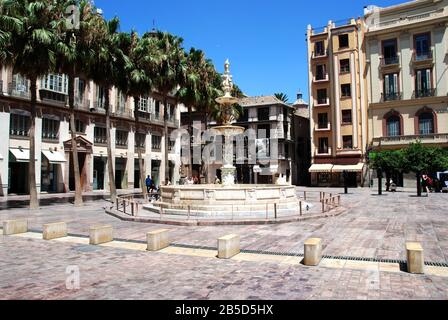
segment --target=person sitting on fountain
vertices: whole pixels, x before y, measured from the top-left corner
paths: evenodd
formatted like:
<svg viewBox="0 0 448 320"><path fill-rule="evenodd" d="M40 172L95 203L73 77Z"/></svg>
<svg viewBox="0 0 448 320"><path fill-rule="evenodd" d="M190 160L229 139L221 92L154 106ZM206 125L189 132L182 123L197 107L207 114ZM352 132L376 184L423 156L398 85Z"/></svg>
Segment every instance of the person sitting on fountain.
<svg viewBox="0 0 448 320"><path fill-rule="evenodd" d="M215 184L217 185L221 184L221 182L219 178L217 177L219 176L215 176Z"/></svg>

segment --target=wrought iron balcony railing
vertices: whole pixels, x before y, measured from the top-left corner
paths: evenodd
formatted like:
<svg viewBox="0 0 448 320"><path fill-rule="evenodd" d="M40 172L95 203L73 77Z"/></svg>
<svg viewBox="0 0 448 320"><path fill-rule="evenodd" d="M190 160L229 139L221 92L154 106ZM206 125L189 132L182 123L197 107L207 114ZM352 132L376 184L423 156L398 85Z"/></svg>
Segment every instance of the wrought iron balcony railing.
<svg viewBox="0 0 448 320"><path fill-rule="evenodd" d="M397 101L402 100L402 94L400 93L390 93L386 94L384 92L381 96L381 102Z"/></svg>
<svg viewBox="0 0 448 320"><path fill-rule="evenodd" d="M437 91L435 90L437 89L421 89L423 90L418 90L414 91L413 95L413 99L423 98L428 97L432 97L436 96Z"/></svg>

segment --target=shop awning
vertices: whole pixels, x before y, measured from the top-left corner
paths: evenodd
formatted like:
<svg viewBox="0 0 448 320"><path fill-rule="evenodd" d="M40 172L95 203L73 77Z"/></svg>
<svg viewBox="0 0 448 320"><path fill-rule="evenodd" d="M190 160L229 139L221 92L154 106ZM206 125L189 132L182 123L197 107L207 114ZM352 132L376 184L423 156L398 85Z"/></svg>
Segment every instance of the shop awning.
<svg viewBox="0 0 448 320"><path fill-rule="evenodd" d="M29 162L30 158L30 151L27 149L10 149L10 151L14 158L15 162L23 162L21 163Z"/></svg>
<svg viewBox="0 0 448 320"><path fill-rule="evenodd" d="M313 164L309 170L310 173L331 173L333 168L333 165L331 164Z"/></svg>
<svg viewBox="0 0 448 320"><path fill-rule="evenodd" d="M333 168L332 172L339 173L341 173L345 171L348 172L362 172L364 168L365 163L360 163L356 165L335 165Z"/></svg>
<svg viewBox="0 0 448 320"><path fill-rule="evenodd" d="M48 160L50 164L61 164L67 162L63 154L59 152L49 151L41 151Z"/></svg>

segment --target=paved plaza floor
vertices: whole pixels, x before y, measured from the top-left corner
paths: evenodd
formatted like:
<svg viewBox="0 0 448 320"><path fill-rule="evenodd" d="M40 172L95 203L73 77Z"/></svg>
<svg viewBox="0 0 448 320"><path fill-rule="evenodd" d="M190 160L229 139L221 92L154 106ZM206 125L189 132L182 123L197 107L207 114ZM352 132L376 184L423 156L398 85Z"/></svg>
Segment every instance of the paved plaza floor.
<svg viewBox="0 0 448 320"><path fill-rule="evenodd" d="M227 260L220 260L209 254L193 250L177 254L176 250L154 253L111 246L89 246L81 243L54 241L47 242L34 237L0 236L0 299L256 299L448 299L448 270L415 276L396 269L351 262L327 262L318 267L302 267L298 258L286 260L242 256ZM13 209L0 211L0 221L27 217L32 231L41 231L44 223L66 221L71 234L88 235L89 226L106 224L114 226L114 236L121 239L145 241L147 232L162 228L170 229L174 243L186 246L215 248L217 237L233 233L241 235L241 249L289 253L303 253L303 242L310 237L323 238L324 255L405 260L405 241L418 241L425 248L425 261L444 263L448 262L448 194L431 194L427 197L417 198L410 193L392 193L379 197L368 189L357 189L341 197L347 212L337 217L274 225L248 226L179 227L124 222L105 214L103 208L111 205L105 201L89 202L82 208L74 208L67 204L48 206L36 211ZM66 290L66 266L78 266L80 271L80 290ZM326 190L334 193L342 190Z"/></svg>

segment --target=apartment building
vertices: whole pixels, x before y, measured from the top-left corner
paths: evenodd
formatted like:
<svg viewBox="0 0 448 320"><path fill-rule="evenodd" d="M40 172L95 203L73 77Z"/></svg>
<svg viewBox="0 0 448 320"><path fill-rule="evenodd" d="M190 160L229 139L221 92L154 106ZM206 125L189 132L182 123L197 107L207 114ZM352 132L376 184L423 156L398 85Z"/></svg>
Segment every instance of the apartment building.
<svg viewBox="0 0 448 320"><path fill-rule="evenodd" d="M170 141L168 151L164 147L166 138L163 134L163 98L155 93L150 96L140 98L138 114L141 125L138 133L135 127L133 98L127 97L114 87L110 92L111 116L112 129L111 134L113 159L109 160L107 156L104 100L106 90L84 77L78 77L75 84L76 128L82 187L84 191L109 190L108 163L113 163L116 187L120 189L133 189L139 187L138 157L136 147L140 146L144 150L143 154L145 175L152 175L157 185L165 181L164 153L169 152L170 179L173 184L179 180L180 157L174 141ZM61 193L75 190L72 155L72 146L69 119L67 76L58 74L49 74L38 81L38 92L36 130L36 177L38 193ZM2 66L0 76L0 136L2 140L0 147L0 195L5 197L9 194L29 194L28 174L29 152L30 100L29 81L19 74L13 74L12 69ZM179 127L180 112L175 99L170 97L168 107L169 131Z"/></svg>
<svg viewBox="0 0 448 320"><path fill-rule="evenodd" d="M363 42L364 24L362 20L351 19L340 22L330 22L324 28L315 28L308 26L307 34L308 52L311 141L312 164L309 171L311 175L311 185L316 186L342 186L346 182L351 186L363 186L366 177L365 157L367 142L367 111L364 91L365 85L363 78L364 55L362 50Z"/></svg>
<svg viewBox="0 0 448 320"><path fill-rule="evenodd" d="M365 21L366 25L365 36L366 64L365 74L367 85L369 133L371 150L400 149L418 140L425 144L448 147L448 35L447 31L448 13L448 0L419 0L385 8L371 6L365 9ZM393 178L400 186L414 186L415 176L399 176Z"/></svg>

